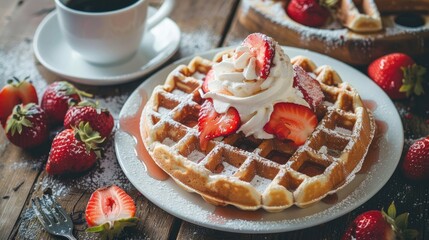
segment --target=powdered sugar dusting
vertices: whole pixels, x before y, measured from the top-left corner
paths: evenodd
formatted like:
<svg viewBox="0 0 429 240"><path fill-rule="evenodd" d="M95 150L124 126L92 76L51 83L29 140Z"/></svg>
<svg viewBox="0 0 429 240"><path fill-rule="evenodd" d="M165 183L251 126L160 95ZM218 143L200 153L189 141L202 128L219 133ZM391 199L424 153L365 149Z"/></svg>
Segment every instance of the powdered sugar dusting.
<svg viewBox="0 0 429 240"><path fill-rule="evenodd" d="M197 150L193 150L187 157L190 161L196 162L200 162L205 156L205 154Z"/></svg>

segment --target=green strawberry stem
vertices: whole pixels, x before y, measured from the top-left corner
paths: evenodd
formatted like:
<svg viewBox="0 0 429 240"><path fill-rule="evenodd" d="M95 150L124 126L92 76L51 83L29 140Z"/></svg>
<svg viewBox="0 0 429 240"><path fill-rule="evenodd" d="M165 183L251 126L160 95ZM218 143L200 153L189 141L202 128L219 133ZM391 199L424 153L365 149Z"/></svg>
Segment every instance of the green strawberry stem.
<svg viewBox="0 0 429 240"><path fill-rule="evenodd" d="M32 122L26 118L26 114L31 114L30 109L36 104L32 103L30 103L24 106L22 105L16 105L13 110L12 115L12 117L7 122L7 124L5 130L7 132L11 131L11 135L13 136L17 131L19 135L20 134L21 134L23 127L32 127Z"/></svg>
<svg viewBox="0 0 429 240"><path fill-rule="evenodd" d="M396 208L394 204L394 202L392 202L389 207L387 213L386 213L383 208L381 211L383 216L387 222L391 225L399 239L409 240L416 239L418 235L418 231L413 229L408 229L408 221L409 213L403 213L398 216L397 215Z"/></svg>
<svg viewBox="0 0 429 240"><path fill-rule="evenodd" d="M19 87L20 84L21 86L21 84L29 79L29 76L27 76L23 79L21 80L18 78L14 76L15 77L11 77L13 78L7 80L7 84L14 85L12 86Z"/></svg>
<svg viewBox="0 0 429 240"><path fill-rule="evenodd" d="M399 91L401 92L405 92L407 97L408 97L413 94L414 94L418 96L424 94L424 90L423 86L424 76L426 73L426 69L423 67L416 64L406 67L402 67L401 69L403 73L403 81L402 79L403 84L400 88Z"/></svg>
<svg viewBox="0 0 429 240"><path fill-rule="evenodd" d="M125 227L131 227L136 226L138 219L139 218L133 217L131 218L120 219L115 221L110 221L100 225L92 227L86 229L87 232L100 233L101 235L101 239L113 239L118 236L122 232Z"/></svg>
<svg viewBox="0 0 429 240"><path fill-rule="evenodd" d="M319 2L319 6L320 5L329 9L331 9L335 7L337 5L338 1L339 0L320 0Z"/></svg>
<svg viewBox="0 0 429 240"><path fill-rule="evenodd" d="M66 95L78 94L80 98L81 97L87 97L92 98L93 96L92 94L82 91L78 89L73 85L65 81L61 81L58 86L58 90L64 91Z"/></svg>
<svg viewBox="0 0 429 240"><path fill-rule="evenodd" d="M89 123L90 122L80 122L78 126L74 128L73 128L75 132L75 138L81 141L85 144L86 150L88 152L92 151L91 150L95 152L98 158L101 158L101 152L102 148L98 146L104 142L106 138L101 136L98 132L93 130Z"/></svg>

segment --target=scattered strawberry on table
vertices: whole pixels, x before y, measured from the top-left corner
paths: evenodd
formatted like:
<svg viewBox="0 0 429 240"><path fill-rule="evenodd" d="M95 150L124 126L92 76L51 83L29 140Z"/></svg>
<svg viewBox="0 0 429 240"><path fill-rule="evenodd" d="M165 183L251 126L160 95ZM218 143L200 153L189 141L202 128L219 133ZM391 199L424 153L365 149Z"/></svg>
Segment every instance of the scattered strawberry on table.
<svg viewBox="0 0 429 240"><path fill-rule="evenodd" d="M65 115L72 101L79 102L82 100L82 97L92 97L92 95L82 91L78 89L73 85L65 81L60 81L52 83L48 86L43 95L41 102L41 106L47 114L52 124L63 123Z"/></svg>
<svg viewBox="0 0 429 240"><path fill-rule="evenodd" d="M411 180L420 181L429 180L429 136L418 140L413 143L408 150L408 151L401 166L405 177Z"/></svg>
<svg viewBox="0 0 429 240"><path fill-rule="evenodd" d="M119 235L125 227L135 226L138 220L135 216L136 208L134 201L124 190L114 185L109 187L97 189L91 196L89 200L85 211L85 215L88 226L87 232L96 232L100 233L102 239L113 239Z"/></svg>
<svg viewBox="0 0 429 240"><path fill-rule="evenodd" d="M49 133L47 116L43 109L34 103L29 103L25 105L21 104L15 106L12 113L8 118L5 129L6 135L10 142L22 148L30 148L38 146L46 142Z"/></svg>
<svg viewBox="0 0 429 240"><path fill-rule="evenodd" d="M293 20L303 25L311 27L319 27L325 24L330 17L330 13L329 9L333 7L337 4L338 0L291 0L285 8L287 15Z"/></svg>
<svg viewBox="0 0 429 240"><path fill-rule="evenodd" d="M96 131L100 133L101 137L105 138L109 137L111 133L114 126L114 120L112 116L108 110L104 108L100 108L97 103L90 101L85 100L69 108L65 115L64 122L64 127L69 128L78 126L80 122L89 122L90 126Z"/></svg>
<svg viewBox="0 0 429 240"><path fill-rule="evenodd" d="M408 225L408 213L404 213L397 216L395 204L393 202L389 207L387 213L382 210L373 210L365 212L355 218L342 237L342 240L379 240L402 239L407 240L416 239L418 235L417 231L413 229L407 229Z"/></svg>
<svg viewBox="0 0 429 240"><path fill-rule="evenodd" d="M99 146L104 142L105 138L101 137L98 132L93 130L88 122L81 122L78 126L70 129L65 129L55 136L54 140L53 140L46 167L46 171L50 174L55 175L69 173L79 173L87 170L93 166L98 158L101 158L101 154L102 148Z"/></svg>
<svg viewBox="0 0 429 240"><path fill-rule="evenodd" d="M32 83L28 80L29 78L27 77L22 80L15 77L11 79L7 80L7 84L0 90L0 121L3 127L5 127L6 121L8 117L12 112L13 108L17 105L22 103L25 104L30 103L34 103L38 104L38 99L36 90Z"/></svg>
<svg viewBox="0 0 429 240"><path fill-rule="evenodd" d="M198 122L198 126L200 134L200 145L202 150L205 150L207 146L209 140L222 136L226 136L233 133L239 129L241 122L240 117L238 112L235 108L231 107L228 109L226 113L221 114L216 112L211 99L207 99L202 105L199 114Z"/></svg>
<svg viewBox="0 0 429 240"><path fill-rule="evenodd" d="M393 53L381 57L375 60L367 68L368 76L386 92L390 98L397 100L404 99L413 94L418 96L424 93L423 82L426 69L421 66L417 65L415 61L408 55L401 53Z"/></svg>

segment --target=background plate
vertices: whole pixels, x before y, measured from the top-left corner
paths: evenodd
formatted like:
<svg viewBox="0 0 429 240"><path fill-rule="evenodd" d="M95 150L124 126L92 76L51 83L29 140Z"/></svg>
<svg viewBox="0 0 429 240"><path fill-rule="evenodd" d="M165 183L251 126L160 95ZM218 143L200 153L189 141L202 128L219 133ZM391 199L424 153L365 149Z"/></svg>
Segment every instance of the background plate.
<svg viewBox="0 0 429 240"><path fill-rule="evenodd" d="M403 146L403 130L400 118L395 107L387 95L372 81L365 75L353 68L332 58L310 51L296 48L284 47L285 52L291 57L298 55L304 55L313 60L318 66L326 64L331 66L337 71L344 81L348 82L357 89L363 100L370 100L375 118L387 128L379 143L379 159L373 163L370 170L357 174L355 179L337 193L339 200L332 203L319 202L307 208L303 209L294 206L279 213L268 213L261 210L253 214L263 216L257 220L249 220L249 214L244 215L237 211L232 217L227 217L223 214L219 215L219 209L207 203L197 194L186 192L175 184L173 180L159 181L149 176L143 163L135 156L135 139L119 128L115 134L115 146L119 164L133 185L148 199L167 212L186 221L206 227L225 231L245 233L269 233L291 231L306 228L326 222L339 217L353 210L368 200L383 187L393 173L400 159ZM187 57L172 64L161 70L149 78L136 89L124 105L120 113L120 118L134 115L142 102L139 91L144 91L149 97L154 87L164 82L168 74L179 64L188 64L193 57ZM225 49L214 49L197 55L210 59L218 52ZM231 208L226 210L235 210Z"/></svg>

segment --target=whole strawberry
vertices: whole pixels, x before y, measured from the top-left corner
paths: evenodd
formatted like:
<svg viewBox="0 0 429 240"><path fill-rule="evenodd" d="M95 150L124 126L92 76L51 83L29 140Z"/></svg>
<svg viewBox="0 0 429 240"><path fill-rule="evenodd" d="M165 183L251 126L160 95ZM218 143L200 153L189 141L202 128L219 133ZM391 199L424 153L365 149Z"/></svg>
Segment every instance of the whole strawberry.
<svg viewBox="0 0 429 240"><path fill-rule="evenodd" d="M355 218L342 237L342 240L383 240L406 239L416 239L418 232L412 229L407 229L408 213L404 213L396 217L396 209L393 203L389 206L387 214L383 211L373 210L365 212Z"/></svg>
<svg viewBox="0 0 429 240"><path fill-rule="evenodd" d="M402 169L405 176L409 179L417 181L429 180L429 136L425 137L427 138L420 139L415 142L410 146L402 164Z"/></svg>
<svg viewBox="0 0 429 240"><path fill-rule="evenodd" d="M64 127L69 128L78 126L80 122L89 122L92 129L100 133L101 137L107 138L111 133L114 126L114 120L112 116L108 110L99 108L97 103L89 101L82 101L76 105L69 108L65 115L64 122Z"/></svg>
<svg viewBox="0 0 429 240"><path fill-rule="evenodd" d="M44 109L48 116L51 124L63 123L64 117L69 107L70 102L74 101L76 102L80 102L83 96L87 97L91 97L91 95L79 90L71 84L64 81L56 82L49 85L45 91L42 98L41 103L41 107Z"/></svg>
<svg viewBox="0 0 429 240"><path fill-rule="evenodd" d="M319 27L325 24L330 16L329 7L333 6L338 2L335 0L291 0L286 7L286 11L289 17L295 21L303 25L313 27Z"/></svg>
<svg viewBox="0 0 429 240"><path fill-rule="evenodd" d="M48 121L46 113L37 105L33 103L30 103L25 105L21 104L15 106L12 113L8 118L5 129L6 135L10 142L20 147L25 148L30 148L35 147L42 144L47 140L49 132L48 127Z"/></svg>
<svg viewBox="0 0 429 240"><path fill-rule="evenodd" d="M401 53L393 53L381 57L373 61L368 67L368 76L375 82L388 94L390 98L398 100L399 99L404 99L413 93L416 95L421 95L424 91L422 86L423 76L426 71L424 68L416 64L414 60L408 55Z"/></svg>
<svg viewBox="0 0 429 240"><path fill-rule="evenodd" d="M98 132L92 130L92 129L88 123L81 122L78 127L70 129L66 129L59 133L53 140L46 167L46 171L50 174L54 175L68 173L78 173L87 170L93 166L98 158L101 156L101 149L99 146L105 139L100 136Z"/></svg>
<svg viewBox="0 0 429 240"><path fill-rule="evenodd" d="M0 121L3 127L5 127L6 121L8 117L12 112L13 108L18 104L22 103L24 104L31 103L38 103L38 97L35 88L29 80L28 82L28 77L22 80L15 77L11 79L7 80L7 84L0 90Z"/></svg>

